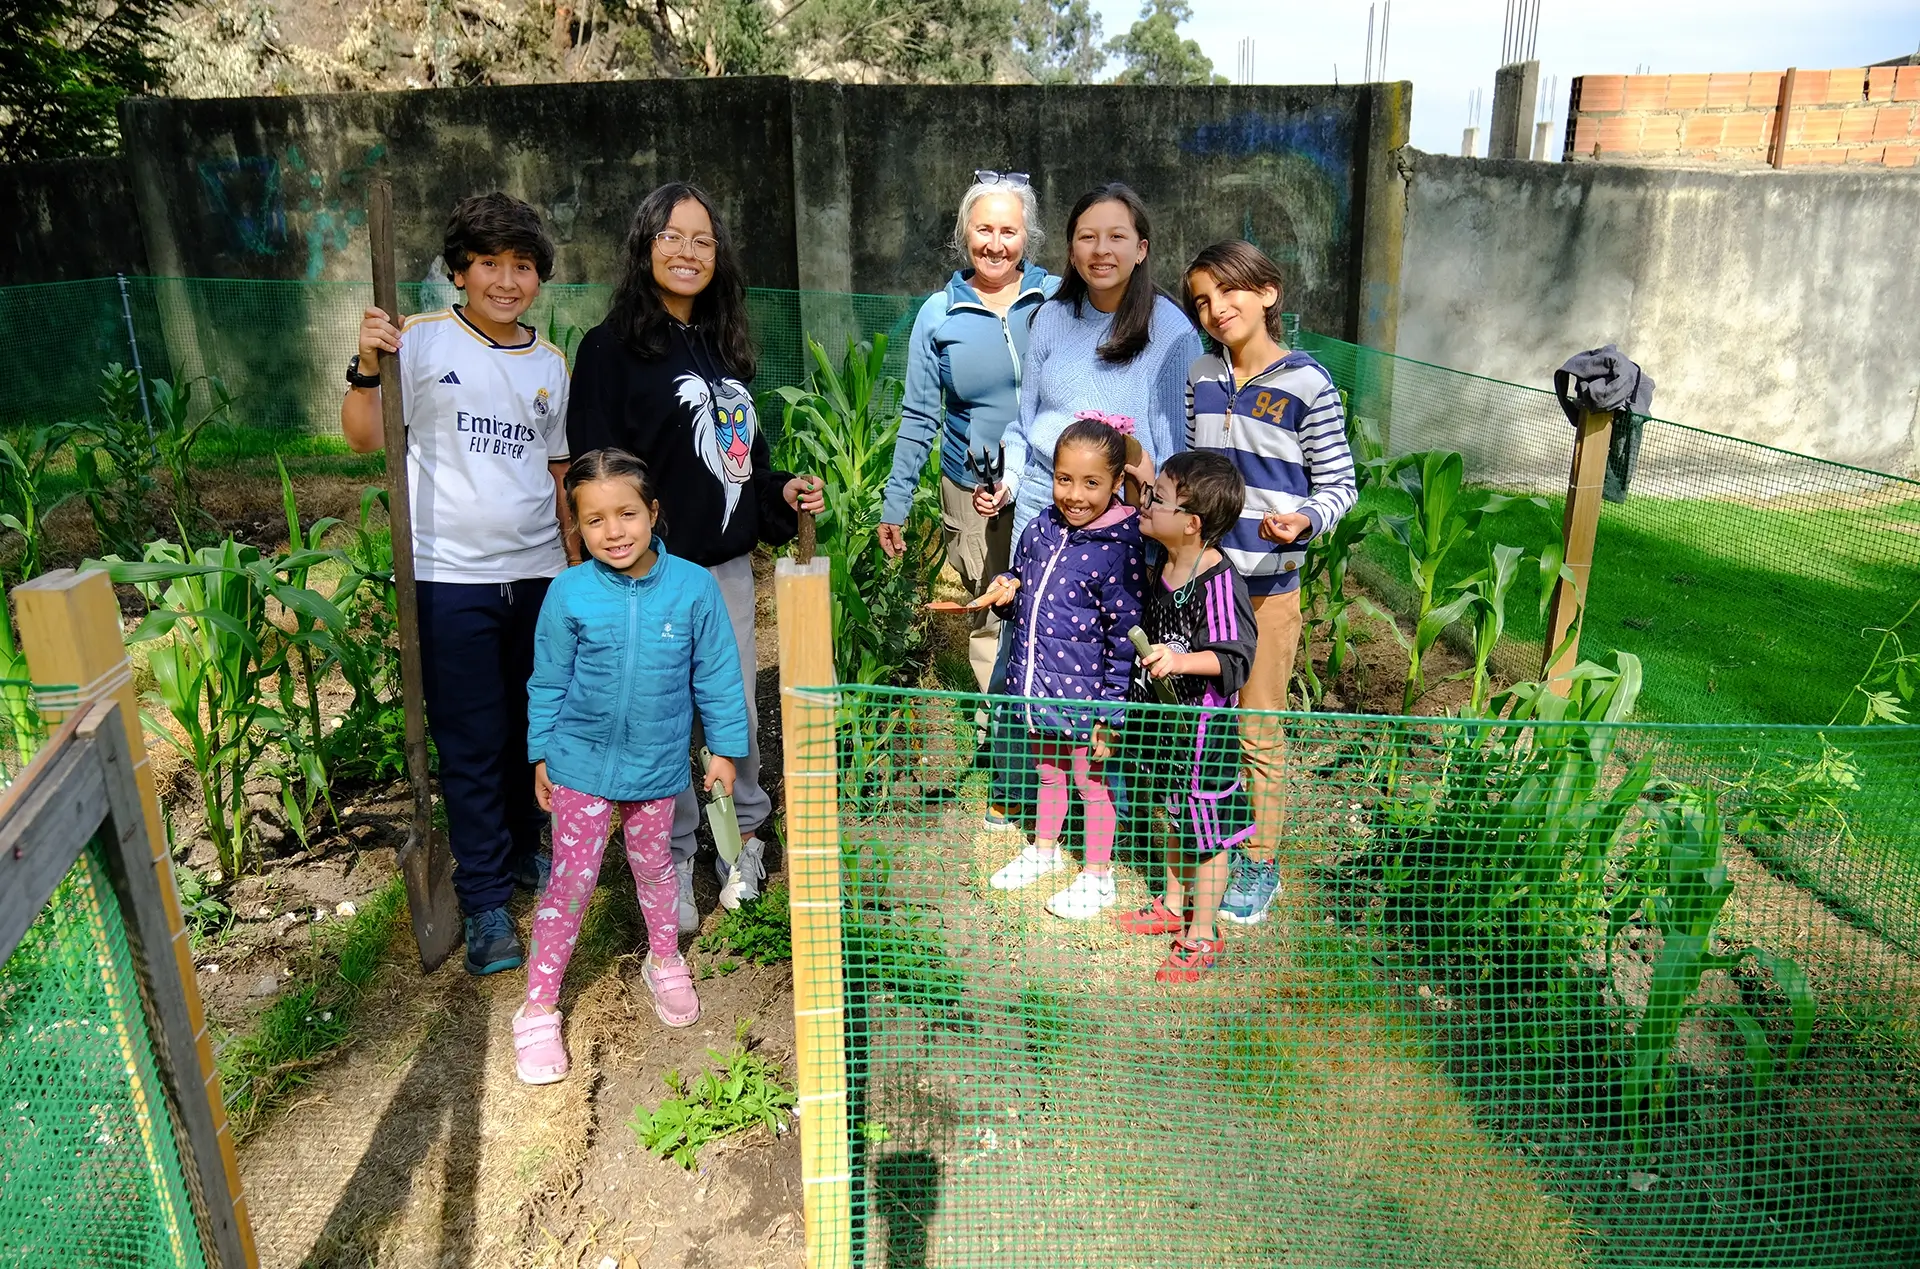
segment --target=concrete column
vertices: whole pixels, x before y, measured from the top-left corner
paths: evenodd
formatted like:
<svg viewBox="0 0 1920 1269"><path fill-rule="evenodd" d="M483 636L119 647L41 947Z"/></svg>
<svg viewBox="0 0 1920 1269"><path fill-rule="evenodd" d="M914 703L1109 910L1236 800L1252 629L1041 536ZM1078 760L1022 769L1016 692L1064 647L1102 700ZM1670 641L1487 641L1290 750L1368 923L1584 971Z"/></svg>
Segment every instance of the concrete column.
<svg viewBox="0 0 1920 1269"><path fill-rule="evenodd" d="M845 335L855 327L851 303L853 198L846 154L846 87L823 81L792 80L792 150L797 278L800 295L797 330L779 332L781 338L791 338L805 360L805 337L818 338L836 360L844 349Z"/></svg>
<svg viewBox="0 0 1920 1269"><path fill-rule="evenodd" d="M1460 154L1461 158L1472 158L1477 157L1479 133L1478 127L1469 127L1463 130Z"/></svg>
<svg viewBox="0 0 1920 1269"><path fill-rule="evenodd" d="M1528 131L1535 116L1540 64L1536 60L1507 65L1497 70L1487 156L1492 159L1517 159L1526 157L1531 149Z"/></svg>
<svg viewBox="0 0 1920 1269"><path fill-rule="evenodd" d="M1534 161L1546 161L1549 157L1553 125L1550 120L1536 123L1531 156Z"/></svg>

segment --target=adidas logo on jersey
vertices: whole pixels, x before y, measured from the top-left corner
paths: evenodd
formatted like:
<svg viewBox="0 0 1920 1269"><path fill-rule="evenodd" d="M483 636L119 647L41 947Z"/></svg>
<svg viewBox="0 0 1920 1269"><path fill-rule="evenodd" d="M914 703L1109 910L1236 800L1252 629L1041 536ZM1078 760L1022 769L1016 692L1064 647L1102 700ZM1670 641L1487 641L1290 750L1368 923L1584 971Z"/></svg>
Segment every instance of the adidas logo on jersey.
<svg viewBox="0 0 1920 1269"><path fill-rule="evenodd" d="M455 372L449 371L447 374L440 378L439 382L443 384L460 385L461 381Z"/></svg>

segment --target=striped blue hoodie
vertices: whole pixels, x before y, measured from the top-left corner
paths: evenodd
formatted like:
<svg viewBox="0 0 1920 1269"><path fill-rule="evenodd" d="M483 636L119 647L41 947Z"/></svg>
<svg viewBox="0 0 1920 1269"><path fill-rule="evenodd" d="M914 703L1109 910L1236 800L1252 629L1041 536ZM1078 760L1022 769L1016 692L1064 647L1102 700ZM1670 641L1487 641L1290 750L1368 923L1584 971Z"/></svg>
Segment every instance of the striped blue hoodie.
<svg viewBox="0 0 1920 1269"><path fill-rule="evenodd" d="M1241 473L1247 489L1242 516L1220 544L1255 597L1296 591L1308 539L1334 526L1356 501L1357 489L1339 392L1324 369L1307 353L1292 350L1244 384L1235 384L1230 364L1216 354L1201 355L1190 367L1186 397L1189 446L1223 452ZM1312 530L1291 544L1276 544L1259 537L1263 517L1272 512L1298 512L1308 517Z"/></svg>

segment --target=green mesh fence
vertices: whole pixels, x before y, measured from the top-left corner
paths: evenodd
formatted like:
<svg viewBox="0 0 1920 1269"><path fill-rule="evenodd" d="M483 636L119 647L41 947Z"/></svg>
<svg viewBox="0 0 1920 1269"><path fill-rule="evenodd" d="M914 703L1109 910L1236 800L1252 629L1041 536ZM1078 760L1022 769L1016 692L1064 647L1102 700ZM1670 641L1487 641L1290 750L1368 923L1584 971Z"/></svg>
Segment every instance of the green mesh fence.
<svg viewBox="0 0 1920 1269"><path fill-rule="evenodd" d="M62 349L50 362L17 345L0 352L0 371L20 387L0 407L0 424L15 426L89 417L99 409L100 370L109 363L139 364L150 378L187 379L216 374L237 398L236 419L244 427L272 432L335 433L345 368L357 348L359 316L372 302L371 284L132 277L0 289L0 318L48 336ZM848 339L887 333L897 345L889 360L895 373L904 373L905 338L921 298L752 290L747 297L763 359L754 388L762 392L802 382L810 367L803 332L811 333L837 362ZM571 356L583 335L604 316L611 290L605 285L545 285L525 320ZM401 287L401 307L410 313L439 307L458 298L450 287L412 284Z"/></svg>
<svg viewBox="0 0 1920 1269"><path fill-rule="evenodd" d="M83 851L37 920L0 965L0 1265L30 1269L70 1266L128 1269L188 1269L205 1264L184 1182L183 1169L141 1002L139 981L121 915L96 844ZM27 683L0 681L0 766L11 783L41 741Z"/></svg>
<svg viewBox="0 0 1920 1269"><path fill-rule="evenodd" d="M1581 647L1589 657L1617 649L1634 652L1648 668L1642 715L1679 721L1767 721L1817 723L1859 720L1858 700L1847 709L1852 687L1870 665L1880 636L1920 598L1920 482L1801 455L1655 418L1646 422L1624 501L1603 503ZM1509 514L1488 529L1490 537L1532 549L1558 536L1574 433L1549 390L1474 376L1307 334L1301 338L1349 395L1351 411L1377 425L1391 455L1437 449L1461 452L1470 484L1544 496L1547 510ZM1511 615L1512 665L1537 673L1542 633L1533 601L1538 589L1523 575ZM1406 566L1381 542L1366 553L1386 582L1406 581ZM1450 562L1447 581L1482 567L1482 554L1469 549ZM1376 490L1372 504L1402 510L1403 500Z"/></svg>
<svg viewBox="0 0 1920 1269"><path fill-rule="evenodd" d="M1588 656L1622 649L1639 655L1650 673L1642 716L1678 721L1851 722L1863 702L1851 692L1872 660L1880 635L1920 597L1920 483L1787 452L1670 422L1647 422L1626 497L1603 508L1583 641ZM183 379L218 374L235 396L233 436L201 443L203 464L294 450L335 447L342 374L370 288L365 284L166 279L140 277L0 289L0 313L18 329L44 332L63 355L48 360L38 352L48 341L17 341L0 355L11 391L0 405L0 426L82 418L99 411L99 368L138 359L149 377ZM1486 537L1535 550L1557 537L1573 432L1546 390L1477 377L1304 333L1299 342L1321 358L1350 397L1352 413L1377 425L1392 454L1442 448L1461 452L1470 484L1539 496L1544 504L1502 516ZM918 298L756 290L748 294L763 360L755 388L763 393L805 379L810 333L837 363L849 336L890 335L889 369L899 375ZM605 312L605 286L548 285L528 319L568 353ZM1510 680L1536 674L1541 658L1536 581L1524 571L1513 594L1499 668ZM1388 606L1408 615L1405 558L1378 535L1361 552L1358 580ZM1481 545L1457 550L1442 575L1443 586L1474 572L1485 561ZM403 307L416 311L446 303L454 293L414 283L403 290ZM1403 510L1399 495L1375 489L1361 505Z"/></svg>
<svg viewBox="0 0 1920 1269"><path fill-rule="evenodd" d="M974 749L974 697L843 687L836 698L841 952L844 957L850 1211L826 1232L853 1265L1439 1267L1885 1267L1920 1264L1920 782L1920 731L1246 715L1240 724L1285 729L1275 838L1279 895L1258 925L1221 925L1220 957L1194 981L1156 981L1174 935L1125 932L1115 920L1165 891L1166 857L1191 858L1191 802L1167 819L1159 794L1186 786L1195 712L1131 707L1104 773L1122 809L1114 907L1088 920L1062 920L1047 905L1075 874L1085 834L1077 797L1064 834L1069 867L1018 890L990 884L1029 838L982 828L987 789ZM1231 784L1237 755L1202 780ZM840 1002L798 999L801 1014Z"/></svg>

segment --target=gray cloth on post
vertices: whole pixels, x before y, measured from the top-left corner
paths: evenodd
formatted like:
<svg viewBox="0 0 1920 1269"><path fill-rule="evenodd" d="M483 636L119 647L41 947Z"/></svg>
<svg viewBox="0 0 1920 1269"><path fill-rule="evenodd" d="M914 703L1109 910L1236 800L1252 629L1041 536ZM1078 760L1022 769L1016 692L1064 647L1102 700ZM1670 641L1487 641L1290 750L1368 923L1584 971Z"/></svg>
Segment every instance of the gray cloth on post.
<svg viewBox="0 0 1920 1269"><path fill-rule="evenodd" d="M1555 393L1570 422L1577 424L1582 411L1605 412L1612 414L1607 471L1603 496L1608 502L1623 502L1637 460L1643 421L1649 416L1655 383L1638 365L1620 353L1616 345L1611 344L1573 356L1555 374Z"/></svg>

